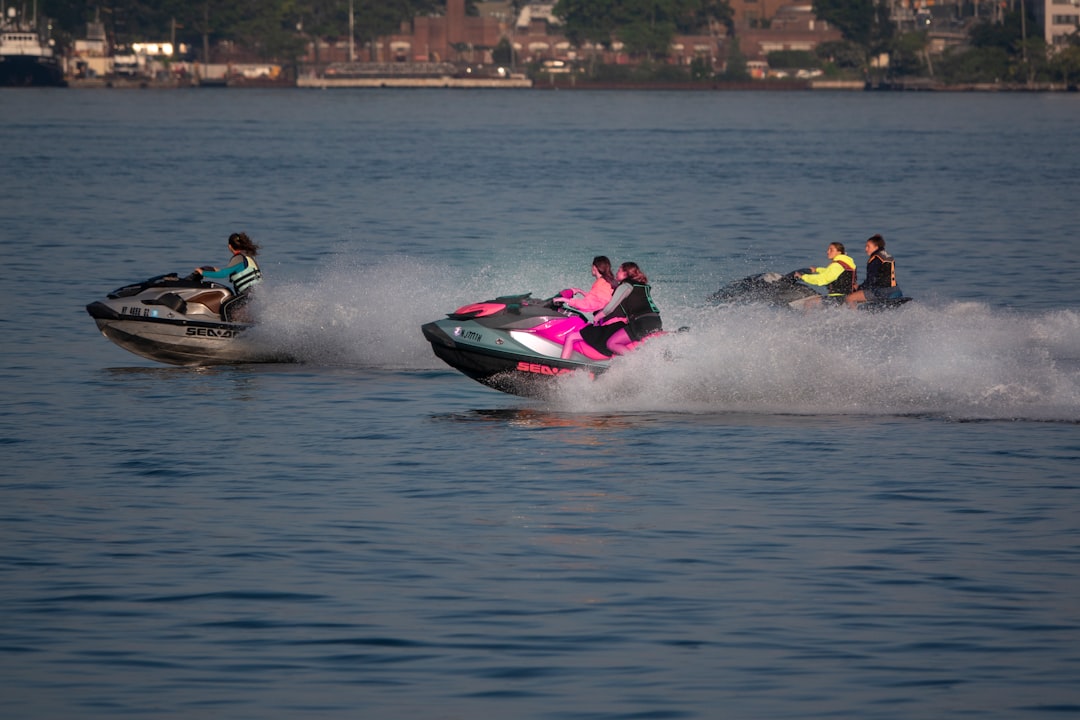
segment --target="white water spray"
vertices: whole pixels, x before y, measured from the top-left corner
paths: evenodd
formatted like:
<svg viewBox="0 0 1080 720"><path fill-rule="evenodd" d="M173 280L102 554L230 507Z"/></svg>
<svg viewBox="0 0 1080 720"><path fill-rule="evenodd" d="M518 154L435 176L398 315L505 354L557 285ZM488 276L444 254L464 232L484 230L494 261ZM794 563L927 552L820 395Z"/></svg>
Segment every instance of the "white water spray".
<svg viewBox="0 0 1080 720"><path fill-rule="evenodd" d="M1023 312L995 309L981 303L913 302L897 310L878 313L832 309L808 313L761 307L718 308L667 297L659 283L655 293L669 330L688 325L689 331L656 338L630 356L619 358L608 372L592 381L580 376L562 379L551 403L571 411L749 412L775 414L926 414L951 418L1080 420L1080 311ZM563 287L589 285L586 272L561 260L553 264L523 263L516 267L446 268L408 257L391 257L367 264L339 256L314 281L267 283L260 290L260 336L304 362L319 365L353 365L410 371L444 368L420 333L421 324L438 319L460 305L501 295L532 291L539 298Z"/></svg>

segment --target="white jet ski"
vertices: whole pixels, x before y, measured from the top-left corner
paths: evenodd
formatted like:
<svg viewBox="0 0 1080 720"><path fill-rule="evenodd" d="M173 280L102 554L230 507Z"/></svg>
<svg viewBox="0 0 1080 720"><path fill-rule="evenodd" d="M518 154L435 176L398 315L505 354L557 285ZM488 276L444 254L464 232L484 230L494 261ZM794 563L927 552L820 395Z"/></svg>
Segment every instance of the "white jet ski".
<svg viewBox="0 0 1080 720"><path fill-rule="evenodd" d="M167 274L122 287L108 294L107 298L89 304L86 309L104 336L122 348L147 359L182 366L268 362L292 362L290 358L252 337L253 322L229 316L228 301L235 296L230 287L206 280L196 273L181 279L177 274Z"/></svg>

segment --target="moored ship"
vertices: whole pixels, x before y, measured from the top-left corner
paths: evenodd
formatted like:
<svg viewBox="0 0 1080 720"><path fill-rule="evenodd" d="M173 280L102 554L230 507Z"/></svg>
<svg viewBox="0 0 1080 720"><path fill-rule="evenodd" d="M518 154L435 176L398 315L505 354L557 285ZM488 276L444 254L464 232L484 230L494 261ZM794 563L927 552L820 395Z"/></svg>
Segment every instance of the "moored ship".
<svg viewBox="0 0 1080 720"><path fill-rule="evenodd" d="M54 86L61 87L66 85L61 65L55 54L52 42L39 28L36 21L36 4L33 22L27 22L20 18L15 6L6 8L0 21L0 86Z"/></svg>

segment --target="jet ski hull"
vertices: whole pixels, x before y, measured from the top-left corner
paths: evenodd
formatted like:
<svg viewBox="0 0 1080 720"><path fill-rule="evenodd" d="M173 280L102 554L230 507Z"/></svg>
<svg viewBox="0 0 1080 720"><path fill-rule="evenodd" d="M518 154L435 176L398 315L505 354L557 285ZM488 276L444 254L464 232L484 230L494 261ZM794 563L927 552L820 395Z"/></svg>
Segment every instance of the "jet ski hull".
<svg viewBox="0 0 1080 720"><path fill-rule="evenodd" d="M577 372L594 376L606 370L610 360L588 359L579 352L565 360L560 357L563 336L585 325L583 319L554 310L526 304L526 308L500 313L495 317L464 317L460 310L446 319L426 323L421 328L435 355L463 374L493 389L526 397L543 397L550 394L558 377Z"/></svg>
<svg viewBox="0 0 1080 720"><path fill-rule="evenodd" d="M180 280L172 276L161 276L142 283L118 289L103 300L91 303L85 308L103 335L118 346L143 358L172 365L191 366L264 362L289 362L289 358L250 338L251 323L224 321L219 314L220 303L233 295L228 289L215 284L190 279Z"/></svg>
<svg viewBox="0 0 1080 720"><path fill-rule="evenodd" d="M798 282L792 273L784 275L773 272L766 272L733 281L708 297L708 301L716 305L736 305L759 304L796 307L809 298L821 297L818 292L806 285Z"/></svg>

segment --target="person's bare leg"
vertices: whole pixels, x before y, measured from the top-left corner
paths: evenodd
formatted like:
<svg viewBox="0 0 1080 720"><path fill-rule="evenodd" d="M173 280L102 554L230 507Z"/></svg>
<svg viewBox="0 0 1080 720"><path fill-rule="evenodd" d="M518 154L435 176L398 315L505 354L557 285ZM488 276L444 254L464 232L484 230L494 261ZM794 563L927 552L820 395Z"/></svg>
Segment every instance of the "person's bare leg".
<svg viewBox="0 0 1080 720"><path fill-rule="evenodd" d="M607 343L608 350L614 355L622 355L629 351L629 345L633 342L630 338L625 328L617 330L608 340Z"/></svg>
<svg viewBox="0 0 1080 720"><path fill-rule="evenodd" d="M806 312L820 308L822 304L822 300L820 295L815 295L806 298L794 301L788 304L791 307Z"/></svg>
<svg viewBox="0 0 1080 720"><path fill-rule="evenodd" d="M858 303L866 302L865 293L861 290L860 290L845 296L845 303L848 307L852 308L856 307Z"/></svg>
<svg viewBox="0 0 1080 720"><path fill-rule="evenodd" d="M575 343L581 339L581 334L577 331L572 332L565 338L561 355L561 359L569 359L573 353Z"/></svg>

